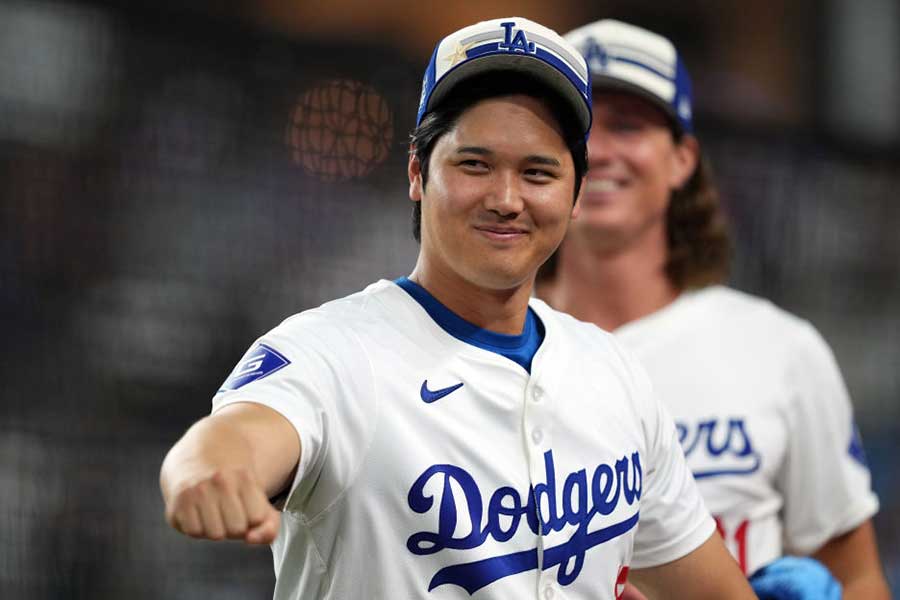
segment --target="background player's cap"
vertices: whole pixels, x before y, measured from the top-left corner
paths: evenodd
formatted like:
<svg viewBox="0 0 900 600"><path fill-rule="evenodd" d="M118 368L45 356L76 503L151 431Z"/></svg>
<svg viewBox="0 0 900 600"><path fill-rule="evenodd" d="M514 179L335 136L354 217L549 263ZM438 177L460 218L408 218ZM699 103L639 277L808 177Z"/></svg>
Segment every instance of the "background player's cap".
<svg viewBox="0 0 900 600"><path fill-rule="evenodd" d="M692 116L692 87L688 72L674 45L667 38L642 28L618 21L607 19L589 24L574 30L565 35L565 39L581 51L590 70L594 90L609 89L619 89L630 92L645 98L662 108L670 118L676 131L691 133L693 129Z"/></svg>
<svg viewBox="0 0 900 600"><path fill-rule="evenodd" d="M554 90L571 106L586 136L590 130L591 118L591 93L590 78L584 58L574 47L553 30L522 17L510 17L481 22L461 29L443 38L436 46L424 76L416 126L420 124L424 116L444 99L452 89L474 75L491 72L516 72L535 78Z"/></svg>

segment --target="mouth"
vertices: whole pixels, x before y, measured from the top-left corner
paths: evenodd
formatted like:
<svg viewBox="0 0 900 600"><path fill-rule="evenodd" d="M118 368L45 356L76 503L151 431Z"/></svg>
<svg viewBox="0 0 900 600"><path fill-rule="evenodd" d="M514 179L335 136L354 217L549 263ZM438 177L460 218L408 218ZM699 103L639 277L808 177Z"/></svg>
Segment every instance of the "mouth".
<svg viewBox="0 0 900 600"><path fill-rule="evenodd" d="M603 194L615 193L625 187L625 183L622 179L606 178L589 178L585 183L586 192L592 193Z"/></svg>
<svg viewBox="0 0 900 600"><path fill-rule="evenodd" d="M523 228L493 225L476 225L475 229L484 236L494 241L514 241L525 237L529 232Z"/></svg>

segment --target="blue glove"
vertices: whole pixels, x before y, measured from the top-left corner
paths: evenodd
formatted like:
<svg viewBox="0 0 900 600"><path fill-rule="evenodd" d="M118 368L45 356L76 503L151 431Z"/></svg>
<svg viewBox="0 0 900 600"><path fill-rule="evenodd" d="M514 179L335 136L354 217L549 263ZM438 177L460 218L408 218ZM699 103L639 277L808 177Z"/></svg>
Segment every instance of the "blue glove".
<svg viewBox="0 0 900 600"><path fill-rule="evenodd" d="M841 586L824 565L812 558L804 557L785 556L774 561L756 571L748 580L760 600L840 600L842 596Z"/></svg>

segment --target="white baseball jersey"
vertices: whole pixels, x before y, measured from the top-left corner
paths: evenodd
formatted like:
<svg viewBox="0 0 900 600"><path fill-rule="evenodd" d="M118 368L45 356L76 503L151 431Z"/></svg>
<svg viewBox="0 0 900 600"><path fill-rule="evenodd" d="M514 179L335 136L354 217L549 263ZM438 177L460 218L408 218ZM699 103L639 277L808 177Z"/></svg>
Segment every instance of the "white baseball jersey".
<svg viewBox="0 0 900 600"><path fill-rule="evenodd" d="M718 285L700 291L688 292L662 310L621 327L615 333L635 354L650 374L656 393L674 416L690 468L731 552L747 574L785 553L811 554L831 538L860 525L877 511L878 501L871 489L870 476L855 428L847 390L830 349L811 325L761 299Z"/></svg>
<svg viewBox="0 0 900 600"><path fill-rule="evenodd" d="M653 396L647 376L619 347L612 336L532 300L531 305L546 331L529 373L514 361L450 335L416 300L394 282L380 281L363 291L289 318L253 346L213 400L213 410L241 400L261 403L283 414L296 428L302 445L300 465L282 511L282 526L273 547L277 599L314 598L345 600L350 598L613 599L620 595L627 569L666 563L691 552L711 535L715 526L688 471L671 417Z"/></svg>

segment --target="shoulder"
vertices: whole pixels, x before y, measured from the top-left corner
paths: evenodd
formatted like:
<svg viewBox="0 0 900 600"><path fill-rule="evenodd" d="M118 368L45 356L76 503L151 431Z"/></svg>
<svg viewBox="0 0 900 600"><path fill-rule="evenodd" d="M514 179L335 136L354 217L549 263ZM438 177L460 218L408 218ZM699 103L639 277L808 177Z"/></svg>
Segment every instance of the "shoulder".
<svg viewBox="0 0 900 600"><path fill-rule="evenodd" d="M581 321L568 314L554 309L541 300L533 298L529 304L544 324L548 334L570 345L586 351L607 351L618 352L621 346L613 335L592 323Z"/></svg>
<svg viewBox="0 0 900 600"><path fill-rule="evenodd" d="M570 365L582 364L592 368L604 364L633 385L643 388L648 380L646 373L636 357L611 333L591 323L581 321L570 315L556 310L540 300L532 299L530 304L544 323L546 330L546 340L551 342L561 360Z"/></svg>
<svg viewBox="0 0 900 600"><path fill-rule="evenodd" d="M378 337L396 326L389 317L392 311L398 311L398 303L402 303L402 291L392 282L381 280L360 291L290 316L263 336L263 340L273 342L290 352L329 355L350 352L362 346L361 341L369 337Z"/></svg>
<svg viewBox="0 0 900 600"><path fill-rule="evenodd" d="M719 315L705 333L706 341L722 339L715 347L727 349L726 355L742 357L756 365L782 384L795 391L820 389L822 385L832 388L843 388L843 381L834 352L823 336L811 322L777 306L771 301L728 288L710 290L710 313ZM794 396L784 395L786 399Z"/></svg>
<svg viewBox="0 0 900 600"><path fill-rule="evenodd" d="M381 280L356 293L337 299L329 301L315 308L308 309L287 318L273 330L290 334L314 334L331 335L353 331L362 326L384 323L385 307L397 302L398 291L402 293L392 282Z"/></svg>
<svg viewBox="0 0 900 600"><path fill-rule="evenodd" d="M775 334L792 339L808 341L812 337L818 337L816 329L810 322L778 306L769 300L746 292L723 286L712 286L695 292L689 292L687 300L702 314L709 318L721 321L726 321L745 331L756 331L769 335Z"/></svg>

